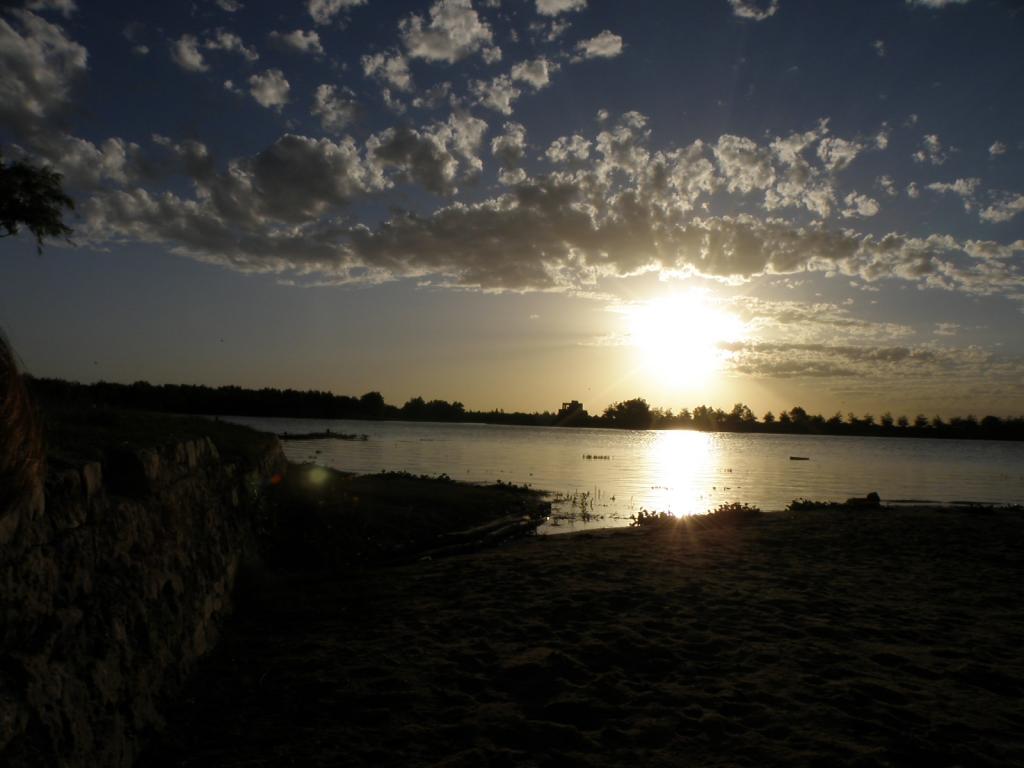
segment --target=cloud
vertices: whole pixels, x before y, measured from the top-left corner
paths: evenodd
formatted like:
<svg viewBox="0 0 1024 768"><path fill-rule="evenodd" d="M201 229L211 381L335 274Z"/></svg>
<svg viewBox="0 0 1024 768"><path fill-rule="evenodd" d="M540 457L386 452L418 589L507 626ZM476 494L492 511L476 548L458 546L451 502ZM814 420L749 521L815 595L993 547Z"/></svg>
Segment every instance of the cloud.
<svg viewBox="0 0 1024 768"><path fill-rule="evenodd" d="M284 33L272 31L269 37L283 47L303 53L308 53L321 56L325 53L318 33L314 30L306 31L297 29L290 32Z"/></svg>
<svg viewBox="0 0 1024 768"><path fill-rule="evenodd" d="M25 7L28 11L41 12L54 11L59 13L65 18L70 18L77 10L77 6L75 0L30 0Z"/></svg>
<svg viewBox="0 0 1024 768"><path fill-rule="evenodd" d="M288 101L290 86L283 73L280 69L273 68L249 77L250 94L261 106L279 111Z"/></svg>
<svg viewBox="0 0 1024 768"><path fill-rule="evenodd" d="M970 0L906 0L906 3L911 6L916 6L937 9L943 8L951 5L966 4Z"/></svg>
<svg viewBox="0 0 1024 768"><path fill-rule="evenodd" d="M142 56L147 55L150 53L149 47L145 45L140 44L132 47L132 51L134 54Z"/></svg>
<svg viewBox="0 0 1024 768"><path fill-rule="evenodd" d="M1005 154L1007 151L1007 147L1005 143L1001 141L995 141L989 148L989 154L994 157Z"/></svg>
<svg viewBox="0 0 1024 768"><path fill-rule="evenodd" d="M948 155L943 151L943 146L939 137L935 134L928 134L923 137L921 148L916 152L912 156L915 162L920 163L929 163L933 165L942 165L948 159Z"/></svg>
<svg viewBox="0 0 1024 768"><path fill-rule="evenodd" d="M388 53L380 52L372 55L364 55L361 59L364 75L383 81L400 91L405 92L412 91L414 87L407 60L402 54L396 52Z"/></svg>
<svg viewBox="0 0 1024 768"><path fill-rule="evenodd" d="M367 0L308 0L307 9L315 24L320 25L325 25L330 23L337 14L346 9L357 7L367 4Z"/></svg>
<svg viewBox="0 0 1024 768"><path fill-rule="evenodd" d="M430 7L430 20L428 24L419 14L413 14L399 22L400 34L409 56L429 61L453 63L479 51L493 40L490 27L479 19L469 0L438 0Z"/></svg>
<svg viewBox="0 0 1024 768"><path fill-rule="evenodd" d="M88 56L86 48L67 37L62 28L26 11L14 10L9 14L17 23L17 29L0 16L0 70L4 73L0 80L0 122L13 131L15 137L25 140L54 133L59 118L71 105L73 87L86 71Z"/></svg>
<svg viewBox="0 0 1024 768"><path fill-rule="evenodd" d="M477 154L487 127L486 122L462 113L453 113L447 122L434 124L420 129L405 126L390 128L371 137L367 142L367 160L381 179L386 171L396 172L398 180L414 182L437 194L451 195L458 191L455 183L461 166L465 167L463 176L476 176L482 169L482 162Z"/></svg>
<svg viewBox="0 0 1024 768"><path fill-rule="evenodd" d="M522 93L521 89L515 86L508 75L500 75L489 81L474 80L470 82L469 87L470 92L474 97L477 103L506 115L512 115L512 104Z"/></svg>
<svg viewBox="0 0 1024 768"><path fill-rule="evenodd" d="M749 138L726 134L721 136L712 149L720 170L725 179L728 191L746 193L759 189L766 189L774 183L776 178L769 150L760 147Z"/></svg>
<svg viewBox="0 0 1024 768"><path fill-rule="evenodd" d="M237 0L216 0L216 3L220 9L226 12L231 13L237 12L244 7L242 3Z"/></svg>
<svg viewBox="0 0 1024 768"><path fill-rule="evenodd" d="M546 151L545 156L549 162L559 164L586 161L590 155L592 143L582 136L577 134L570 137L561 137L553 141Z"/></svg>
<svg viewBox="0 0 1024 768"><path fill-rule="evenodd" d="M756 21L763 21L776 13L779 8L779 0L770 0L766 3L762 0L728 0L734 15L740 18L748 19Z"/></svg>
<svg viewBox="0 0 1024 768"><path fill-rule="evenodd" d="M818 147L818 155L825 165L829 172L838 172L848 167L852 162L864 149L863 145L855 141L851 141L836 137L827 137L822 139Z"/></svg>
<svg viewBox="0 0 1024 768"><path fill-rule="evenodd" d="M612 58L619 56L623 49L623 39L618 35L613 33L608 30L604 30L595 37L579 42L576 47L579 59Z"/></svg>
<svg viewBox="0 0 1024 768"><path fill-rule="evenodd" d="M510 72L511 79L527 83L535 90L539 90L550 84L550 74L558 70L558 64L550 62L545 57L540 57L531 61L521 62L513 66Z"/></svg>
<svg viewBox="0 0 1024 768"><path fill-rule="evenodd" d="M437 84L426 90L418 93L412 100L412 106L418 109L434 109L447 100L451 100L452 90L452 83L446 81Z"/></svg>
<svg viewBox="0 0 1024 768"><path fill-rule="evenodd" d="M555 16L562 13L582 10L586 8L587 4L587 0L536 0L536 9L538 14L546 16Z"/></svg>
<svg viewBox="0 0 1024 768"><path fill-rule="evenodd" d="M194 35L185 34L171 45L171 53L172 59L178 66L187 71L194 72L206 72L209 68L199 50L199 41Z"/></svg>
<svg viewBox="0 0 1024 768"><path fill-rule="evenodd" d="M873 49L878 57L883 58L886 56L886 46L884 41L880 39L876 39L871 44Z"/></svg>
<svg viewBox="0 0 1024 768"><path fill-rule="evenodd" d="M882 190L887 196L893 197L899 195L894 182L891 176L887 175L883 175L876 178L875 182L876 186Z"/></svg>
<svg viewBox="0 0 1024 768"><path fill-rule="evenodd" d="M208 50L220 50L237 53L250 62L258 60L259 56L255 49L244 44L240 37L233 33L219 29L210 37L204 42L203 47Z"/></svg>
<svg viewBox="0 0 1024 768"><path fill-rule="evenodd" d="M999 223L1008 221L1024 211L1024 194L1018 194L1014 195L1006 195L996 202L989 206L981 210L979 215L982 220L992 223Z"/></svg>
<svg viewBox="0 0 1024 768"><path fill-rule="evenodd" d="M978 188L981 182L980 178L959 178L952 182L936 182L927 185L927 189L940 193L949 193L957 195L962 199L965 210L970 211L973 206L975 192Z"/></svg>
<svg viewBox="0 0 1024 768"><path fill-rule="evenodd" d="M506 122L503 127L503 133L493 138L491 142L491 153L498 161L502 169L511 169L516 168L525 156L526 144L526 129L522 124L513 122Z"/></svg>
<svg viewBox="0 0 1024 768"><path fill-rule="evenodd" d="M844 202L847 207L842 211L842 216L846 218L855 217L870 217L876 215L880 209L878 202L872 198L866 196L855 192L851 192L844 198Z"/></svg>
<svg viewBox="0 0 1024 768"><path fill-rule="evenodd" d="M314 96L314 104L310 114L319 117L324 130L333 133L340 133L359 117L361 110L353 92L347 88L343 88L339 94L335 85L325 84L320 84L317 89Z"/></svg>
<svg viewBox="0 0 1024 768"><path fill-rule="evenodd" d="M824 165L812 165L825 126L779 139L766 148L747 138L727 135L711 145L698 141L676 149L652 149L646 117L633 111L603 124L593 139L577 134L556 140L538 161L550 160L549 170L527 175L522 166L527 150L525 127L509 121L487 147L499 167L500 193L465 201L448 200L430 212L395 212L376 223L354 223L340 216L346 205L402 184L415 184L434 194L448 196L484 170L480 155L487 124L458 110L444 122L389 127L370 136L361 147L350 137L334 142L287 134L259 155L230 161L223 170L193 144L174 145L176 160L195 186L194 197L154 196L143 190L104 191L87 207L91 233L98 238L132 238L166 242L191 257L239 269L321 275L328 282L361 282L413 277L429 282L493 290L592 291L599 280L650 273L666 276L696 275L736 285L766 275L821 273L847 276L869 284L884 280L906 281L921 287L980 295L1024 296L1024 275L1018 255L1024 243L962 242L947 234L862 233L852 228L754 214L712 215L705 204L717 195L779 190L795 170L811 169L805 188L830 178ZM859 216L868 215L877 202L852 192L844 200Z"/></svg>
<svg viewBox="0 0 1024 768"><path fill-rule="evenodd" d="M1011 377L1021 370L1021 362L999 360L991 353L976 347L952 348L933 345L901 346L858 345L826 343L798 343L767 341L724 342L720 346L732 354L728 365L734 372L758 377L787 379L797 377L832 378L851 378L884 381L890 389L894 380L939 379L947 389L961 378L976 378L978 369L998 370L1000 377Z"/></svg>

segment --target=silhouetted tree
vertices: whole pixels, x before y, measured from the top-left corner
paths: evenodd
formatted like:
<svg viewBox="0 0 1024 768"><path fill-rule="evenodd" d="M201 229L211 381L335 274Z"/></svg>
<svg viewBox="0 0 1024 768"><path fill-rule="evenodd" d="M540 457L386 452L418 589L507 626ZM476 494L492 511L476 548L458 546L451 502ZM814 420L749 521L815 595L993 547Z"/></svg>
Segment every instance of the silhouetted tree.
<svg viewBox="0 0 1024 768"><path fill-rule="evenodd" d="M61 237L67 239L73 231L63 223L64 208L74 210L74 202L62 189L62 175L46 167L33 165L24 161L15 161L6 165L0 153L0 226L4 231L0 237L16 236L22 226L26 227L36 239L37 251L41 254L44 237Z"/></svg>
<svg viewBox="0 0 1024 768"><path fill-rule="evenodd" d="M604 411L604 417L613 427L628 429L647 429L650 425L652 416L650 407L645 399L639 398L629 400L612 404Z"/></svg>

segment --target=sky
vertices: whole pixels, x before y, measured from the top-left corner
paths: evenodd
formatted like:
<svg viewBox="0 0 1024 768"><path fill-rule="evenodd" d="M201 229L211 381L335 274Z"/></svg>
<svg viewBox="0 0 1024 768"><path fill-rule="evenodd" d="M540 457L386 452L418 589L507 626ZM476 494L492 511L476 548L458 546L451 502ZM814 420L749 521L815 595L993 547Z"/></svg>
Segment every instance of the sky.
<svg viewBox="0 0 1024 768"><path fill-rule="evenodd" d="M458 400L473 409L552 410L575 398L592 411L634 396L663 407L748 403L758 414L799 404L811 412L1021 415L1024 400L1024 6L1011 0L630 0L311 0L290 3L226 0L162 3L29 0L0 10L0 144L5 160L26 159L58 169L75 203L72 243L50 241L40 256L27 234L0 240L0 324L32 374L77 380L289 387L357 395L374 389L396 405L414 396Z"/></svg>

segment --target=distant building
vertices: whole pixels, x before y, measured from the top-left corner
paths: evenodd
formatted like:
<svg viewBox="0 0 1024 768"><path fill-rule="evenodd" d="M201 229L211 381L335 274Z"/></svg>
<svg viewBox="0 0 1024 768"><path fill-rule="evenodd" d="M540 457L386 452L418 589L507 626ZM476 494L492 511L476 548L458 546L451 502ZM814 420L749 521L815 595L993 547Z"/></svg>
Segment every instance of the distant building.
<svg viewBox="0 0 1024 768"><path fill-rule="evenodd" d="M575 400L568 402L563 402L557 416L559 420L564 420L580 418L584 418L588 416L587 412L584 408L582 403Z"/></svg>

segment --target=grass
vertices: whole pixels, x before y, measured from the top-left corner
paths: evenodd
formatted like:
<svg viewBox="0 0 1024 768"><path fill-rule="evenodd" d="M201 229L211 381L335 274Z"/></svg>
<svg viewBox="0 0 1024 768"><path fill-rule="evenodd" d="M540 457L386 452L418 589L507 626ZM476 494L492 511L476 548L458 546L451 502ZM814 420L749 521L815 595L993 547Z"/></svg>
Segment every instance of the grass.
<svg viewBox="0 0 1024 768"><path fill-rule="evenodd" d="M722 526L730 526L741 525L758 518L763 512L757 507L738 502L722 504L714 510L702 515L695 515L679 517L667 512L650 512L642 510L632 518L631 526L636 527L687 524Z"/></svg>
<svg viewBox="0 0 1024 768"><path fill-rule="evenodd" d="M253 463L265 454L273 445L275 437L246 427L208 418L121 410L97 407L75 410L52 406L41 412L48 457L68 461L102 461L109 450L116 449L158 448L197 438L209 437L225 460Z"/></svg>
<svg viewBox="0 0 1024 768"><path fill-rule="evenodd" d="M444 475L433 477L394 472L355 476L311 464L292 465L281 484L271 490L271 502L277 516L273 526L274 540L266 558L274 565L287 568L328 569L399 559L437 545L440 534L463 530L509 515L544 516L550 509L541 492L512 484L474 485L457 482Z"/></svg>

